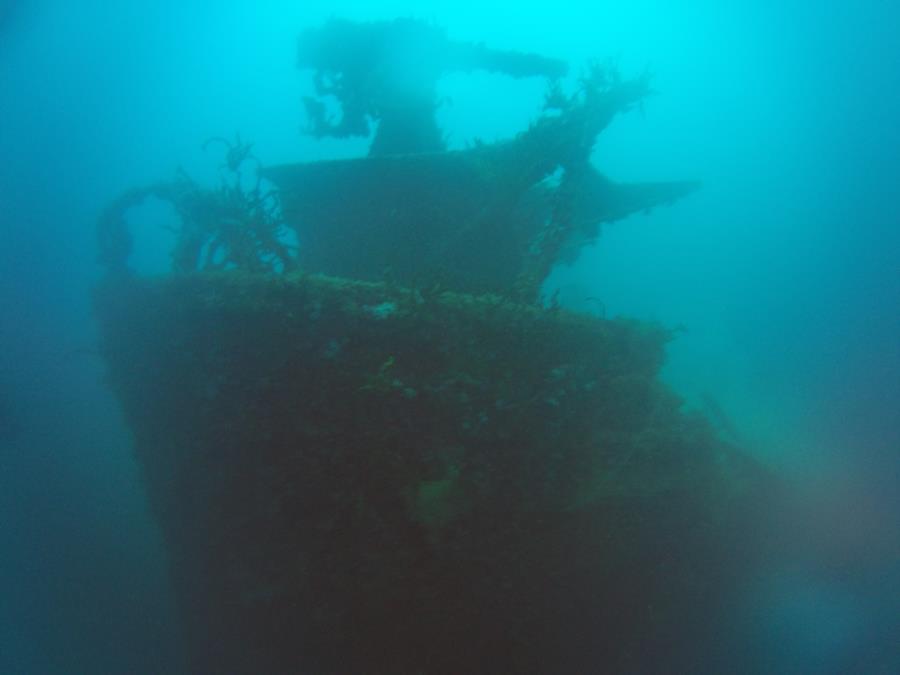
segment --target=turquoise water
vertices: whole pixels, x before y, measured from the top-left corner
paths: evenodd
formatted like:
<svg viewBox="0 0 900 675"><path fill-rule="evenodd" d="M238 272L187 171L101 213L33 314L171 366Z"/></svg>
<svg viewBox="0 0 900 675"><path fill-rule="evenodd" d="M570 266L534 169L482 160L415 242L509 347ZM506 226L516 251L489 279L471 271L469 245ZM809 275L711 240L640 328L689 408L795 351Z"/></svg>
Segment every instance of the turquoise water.
<svg viewBox="0 0 900 675"><path fill-rule="evenodd" d="M546 290L577 309L600 297L606 315L629 315L684 327L671 348L665 377L693 406L717 416L748 451L793 483L803 511L817 514L823 545L813 568L775 560L734 616L738 638L748 651L748 672L895 672L900 554L900 255L900 50L895 37L900 11L888 2L749 2L622 2L588 7L579 3L472 3L120 2L0 2L0 295L0 587L0 673L179 672L180 648L162 551L130 452L128 432L105 385L90 310L90 289L99 276L93 227L100 210L124 189L170 176L179 165L199 180L215 181L218 157L200 149L204 138L242 133L265 164L361 155L367 145L360 139L318 141L302 134L302 95L310 89L310 75L295 68L297 34L334 16L365 20L415 16L441 24L452 38L554 56L576 63L613 57L626 75L650 69L657 96L613 123L596 144L595 165L615 180L699 179L703 189L674 205L607 226L600 240L573 264L554 271ZM454 74L441 80L438 117L452 147L504 138L523 129L541 106L542 84L483 74ZM146 270L160 266L165 239L150 236L140 241Z"/></svg>

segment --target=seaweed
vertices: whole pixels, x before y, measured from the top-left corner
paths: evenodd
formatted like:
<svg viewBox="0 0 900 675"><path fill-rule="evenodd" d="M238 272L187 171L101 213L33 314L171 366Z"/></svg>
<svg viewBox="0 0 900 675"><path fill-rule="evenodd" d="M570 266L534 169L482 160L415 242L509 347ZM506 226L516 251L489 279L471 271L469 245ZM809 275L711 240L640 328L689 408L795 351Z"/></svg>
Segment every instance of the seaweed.
<svg viewBox="0 0 900 675"><path fill-rule="evenodd" d="M111 274L129 274L128 260L132 251L133 241L127 222L127 213L151 197L171 203L179 218L176 234L176 242L172 255L172 269L179 273L207 270L236 268L261 272L285 272L294 268L296 254L285 241L285 231L278 192L266 187L261 178L259 160L252 154L250 145L243 144L238 136L234 144L222 138L211 138L204 143L204 149L213 143L223 142L227 150L219 188L212 189L202 187L180 169L174 179L126 191L105 209L98 222L99 261ZM244 186L242 168L248 160L257 164L256 176L251 187Z"/></svg>

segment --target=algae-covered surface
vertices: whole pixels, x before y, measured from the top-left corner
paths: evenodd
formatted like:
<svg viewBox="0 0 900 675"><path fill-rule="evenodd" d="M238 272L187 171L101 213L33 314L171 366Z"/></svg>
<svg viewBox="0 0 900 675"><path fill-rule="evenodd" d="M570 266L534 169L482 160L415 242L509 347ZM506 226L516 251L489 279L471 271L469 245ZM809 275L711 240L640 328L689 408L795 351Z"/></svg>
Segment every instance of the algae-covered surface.
<svg viewBox="0 0 900 675"><path fill-rule="evenodd" d="M699 186L691 181L620 184L608 179L590 163L595 139L617 115L637 106L651 92L648 75L624 80L613 67L589 66L570 94L558 82L566 66L555 59L446 40L425 23L400 20L367 24L333 21L301 39L300 66L313 69L316 95L305 100L314 136L338 138L374 132L368 157L264 167L246 142L212 138L226 152L219 189L204 188L185 175L124 193L101 215L97 237L107 277L97 290L96 305L112 382L128 418L150 497L165 536L194 673L429 674L692 672L752 555L755 538L744 525L769 480L699 416L689 414L658 377L670 332L654 324L576 314L538 300L553 266L570 260L610 222L685 197ZM443 72L461 68L548 79L544 106L529 128L506 140L453 151L445 148L436 124L436 81ZM141 279L129 267L133 239L126 214L150 196L170 202L178 217L170 276ZM412 88L388 66L419 57ZM343 109L339 122L326 112L330 97Z"/></svg>
<svg viewBox="0 0 900 675"><path fill-rule="evenodd" d="M98 288L96 301L112 381L129 419L151 499L167 539L192 657L192 672L425 673L585 673L604 663L615 672L641 671L650 656L687 663L742 568L739 523L762 483L755 469L714 435L705 420L683 413L678 398L657 380L668 332L656 326L625 320L607 320L502 299L309 275L256 275L228 272L112 281Z"/></svg>

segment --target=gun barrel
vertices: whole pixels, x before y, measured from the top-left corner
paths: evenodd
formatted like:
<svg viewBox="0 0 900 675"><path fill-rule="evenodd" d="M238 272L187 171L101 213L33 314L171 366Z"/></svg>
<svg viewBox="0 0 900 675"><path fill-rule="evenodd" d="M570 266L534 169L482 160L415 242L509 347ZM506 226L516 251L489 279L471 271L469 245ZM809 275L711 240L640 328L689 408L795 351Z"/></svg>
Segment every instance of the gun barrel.
<svg viewBox="0 0 900 675"><path fill-rule="evenodd" d="M499 50L491 49L482 44L470 43L451 43L448 48L452 57L448 59L451 70L483 70L502 73L516 78L533 77L544 77L555 79L565 76L568 70L567 63L559 59L545 57L538 54L507 50Z"/></svg>

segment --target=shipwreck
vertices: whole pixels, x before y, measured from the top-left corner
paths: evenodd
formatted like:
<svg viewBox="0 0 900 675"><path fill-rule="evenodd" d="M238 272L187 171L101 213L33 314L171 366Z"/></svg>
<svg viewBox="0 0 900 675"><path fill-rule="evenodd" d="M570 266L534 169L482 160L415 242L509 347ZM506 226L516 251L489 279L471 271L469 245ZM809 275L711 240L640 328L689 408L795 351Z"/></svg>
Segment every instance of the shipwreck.
<svg viewBox="0 0 900 675"><path fill-rule="evenodd" d="M335 20L301 34L299 65L314 72L315 93L305 100L311 133L321 136L371 135L368 157L262 167L241 139L223 142L226 180L217 189L202 188L185 175L128 192L112 203L98 222L100 257L107 270L94 299L111 380L134 435L134 446L168 549L192 673L404 674L650 672L689 672L748 566L753 546L744 522L767 487L766 475L658 380L670 331L661 326L571 312L540 296L549 270L598 237L602 225L682 198L698 187L691 181L621 184L603 175L590 161L594 141L616 116L639 104L651 89L648 76L626 79L608 67L588 66L572 92L562 86L568 65L556 59L451 41L442 30L414 20L362 23ZM448 151L435 121L437 80L446 72L480 70L547 80L546 105L530 127L508 140ZM142 278L129 268L128 211L150 195L172 202L181 220L169 275Z"/></svg>

